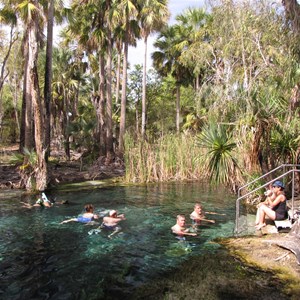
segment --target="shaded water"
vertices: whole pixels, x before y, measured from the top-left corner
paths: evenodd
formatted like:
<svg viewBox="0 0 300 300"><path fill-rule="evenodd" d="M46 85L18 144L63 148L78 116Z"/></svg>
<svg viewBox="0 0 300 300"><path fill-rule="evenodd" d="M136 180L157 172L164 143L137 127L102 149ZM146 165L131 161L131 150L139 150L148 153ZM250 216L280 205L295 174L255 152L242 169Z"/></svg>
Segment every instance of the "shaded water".
<svg viewBox="0 0 300 300"><path fill-rule="evenodd" d="M184 264L199 262L199 269L204 268L199 275L199 285L206 280L207 286L222 279L222 285L232 284L232 277L237 292L243 284L258 292L263 299L275 299L279 294L275 286L265 289L273 278L264 274L264 282L256 280L262 275L258 272L242 268L240 263L234 260L217 244L212 242L213 238L232 236L235 217L235 198L222 190L208 190L206 186L199 183L176 183L144 186L103 188L96 190L53 195L59 200L68 200L70 205L56 205L51 208L36 208L28 209L21 207L20 200L34 203L34 199L21 199L17 197L0 196L0 298L7 299L133 299L142 298L153 294L153 299L163 298L165 293L156 282L162 283L175 269L185 268ZM109 232L103 230L98 234L88 234L98 226L88 226L78 223L58 224L65 219L77 216L82 210L84 203L92 203L98 212L113 208L126 215L126 221L121 222L122 232L110 239L108 237ZM193 209L194 203L201 201L206 211L213 211L221 215L208 215L209 218L216 220L216 224L201 226L198 237L188 237L187 242L178 242L170 232L170 227L175 224L176 214L183 213L187 218ZM228 299L219 295L218 286L203 297L197 299ZM228 297L232 299L244 299L230 291ZM225 274L230 268L230 277ZM145 286L153 290L146 292ZM285 299L282 294L280 299Z"/></svg>

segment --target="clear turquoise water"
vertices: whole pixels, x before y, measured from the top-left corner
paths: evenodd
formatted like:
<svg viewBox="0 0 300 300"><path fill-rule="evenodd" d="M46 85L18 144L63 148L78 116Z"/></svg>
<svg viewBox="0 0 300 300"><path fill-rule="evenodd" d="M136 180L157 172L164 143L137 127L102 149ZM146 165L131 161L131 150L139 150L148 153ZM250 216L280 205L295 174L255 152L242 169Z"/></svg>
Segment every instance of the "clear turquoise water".
<svg viewBox="0 0 300 300"><path fill-rule="evenodd" d="M202 183L158 184L157 185L103 188L96 190L59 194L51 193L59 200L68 200L70 205L56 205L51 208L23 208L20 202L24 201L33 204L35 199L28 197L1 195L0 202L0 299L130 299L131 292L142 285L169 273L180 264L194 257L212 254L218 259L220 245L210 242L217 237L227 237L233 235L235 215L235 197L224 190L210 190ZM78 223L58 224L65 219L78 216L85 203L92 203L98 212L113 208L126 215L126 221L121 222L122 232L110 239L108 237L109 232L103 230L98 234L88 235L98 225L88 226ZM215 219L217 223L201 226L198 237L188 237L186 242L180 242L171 234L170 227L175 224L177 214L182 213L187 216L192 212L194 203L200 201L206 210L226 215L208 215L210 219Z"/></svg>

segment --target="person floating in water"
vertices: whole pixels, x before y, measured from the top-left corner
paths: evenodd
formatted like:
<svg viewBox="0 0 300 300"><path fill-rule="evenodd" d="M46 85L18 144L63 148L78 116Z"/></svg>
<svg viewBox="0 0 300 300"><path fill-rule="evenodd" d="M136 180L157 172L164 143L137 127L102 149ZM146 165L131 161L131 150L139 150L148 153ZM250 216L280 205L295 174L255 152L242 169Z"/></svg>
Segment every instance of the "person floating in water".
<svg viewBox="0 0 300 300"><path fill-rule="evenodd" d="M42 193L41 198L38 199L34 205L35 206L50 207L53 205L53 202L50 201L45 194L46 193Z"/></svg>
<svg viewBox="0 0 300 300"><path fill-rule="evenodd" d="M94 208L92 204L86 204L84 207L85 213L84 213L78 217L77 218L73 218L62 221L60 224L63 224L71 222L75 222L86 223L86 224L99 219L99 216L96 214L94 214Z"/></svg>
<svg viewBox="0 0 300 300"><path fill-rule="evenodd" d="M198 203L197 202L194 206L194 210L190 215L191 220L192 218L193 224L194 225L200 225L202 221L205 222L215 223L215 221L213 220L206 219L205 214L202 209L202 205Z"/></svg>
<svg viewBox="0 0 300 300"><path fill-rule="evenodd" d="M195 236L198 234L191 232L190 233L190 229L185 227L185 216L181 214L178 214L176 218L176 223L175 225L171 227L172 233L174 233L177 237L181 239L185 237L183 236Z"/></svg>
<svg viewBox="0 0 300 300"><path fill-rule="evenodd" d="M118 216L118 212L115 210L111 210L109 213L109 215L104 217L101 225L100 228L111 230L114 231L107 237L111 237L115 234L121 231L121 227L117 225L120 223L119 222L126 219L124 214L119 214Z"/></svg>
<svg viewBox="0 0 300 300"><path fill-rule="evenodd" d="M22 202L20 203L23 203L23 207L29 208L38 207L48 207L48 208L53 206L55 204L53 203L62 204L68 204L68 201L56 202L53 200L48 198L45 193L42 193L40 198L32 205L28 203Z"/></svg>

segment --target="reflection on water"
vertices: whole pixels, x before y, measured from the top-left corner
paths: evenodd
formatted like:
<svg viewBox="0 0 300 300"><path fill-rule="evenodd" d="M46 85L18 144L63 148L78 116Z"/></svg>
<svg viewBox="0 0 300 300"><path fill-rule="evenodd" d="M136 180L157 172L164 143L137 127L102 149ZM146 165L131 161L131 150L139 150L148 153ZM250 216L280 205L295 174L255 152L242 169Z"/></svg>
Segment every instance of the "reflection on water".
<svg viewBox="0 0 300 300"><path fill-rule="evenodd" d="M141 298L139 287L149 284L171 272L182 263L211 254L217 261L221 253L224 260L224 251L212 240L217 237L231 236L234 228L235 210L235 198L222 190L209 190L206 186L199 183L182 183L127 187L118 187L56 195L57 200L68 200L70 205L56 205L49 209L38 208L28 209L21 207L20 200L34 203L35 199L1 196L0 216L0 298L9 299L131 299L137 290ZM126 215L126 221L121 222L122 231L110 239L106 230L93 232L99 225L88 226L78 223L58 224L65 219L78 216L85 203L92 203L98 212L113 208ZM209 217L216 220L216 224L201 226L197 237L188 237L186 241L179 241L171 234L170 227L175 224L177 214L182 213L187 216L192 212L194 203L201 201L205 210L220 213ZM155 298L163 297L163 289L160 295ZM249 279L240 277L240 281Z"/></svg>

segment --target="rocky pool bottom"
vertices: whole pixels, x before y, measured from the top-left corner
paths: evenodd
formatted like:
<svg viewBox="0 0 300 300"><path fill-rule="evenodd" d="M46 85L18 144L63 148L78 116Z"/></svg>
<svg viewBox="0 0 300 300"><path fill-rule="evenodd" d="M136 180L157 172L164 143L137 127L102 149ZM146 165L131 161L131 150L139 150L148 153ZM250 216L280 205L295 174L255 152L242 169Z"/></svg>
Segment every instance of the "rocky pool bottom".
<svg viewBox="0 0 300 300"><path fill-rule="evenodd" d="M291 299L289 294L282 291L284 286L281 280L267 272L245 265L239 260L229 255L227 250L223 249L219 249L217 255L212 253L190 258L189 260L182 263L178 268L147 285L140 288L131 295L129 295L127 299L190 299L277 299Z"/></svg>
<svg viewBox="0 0 300 300"><path fill-rule="evenodd" d="M233 235L235 212L235 198L222 189L212 190L206 184L194 183L167 184L127 187L113 187L65 193L48 193L48 197L54 197L61 201L68 200L69 205L55 205L51 208L23 208L22 202L33 204L36 199L30 196L19 196L8 193L0 194L0 298L7 299L186 299L291 299L283 292L283 283L271 274L246 266L229 254L225 248L214 242L215 238L227 238ZM84 203L92 203L99 213L113 208L126 215L126 221L121 222L122 232L110 239L107 232L103 230L97 234L89 234L100 225L88 226L76 223L60 224L62 220L81 214ZM184 242L179 241L171 234L170 227L175 224L176 214L183 213L187 218L195 203L200 201L206 210L218 213L209 217L216 220L215 224L201 225L197 237L190 237Z"/></svg>

